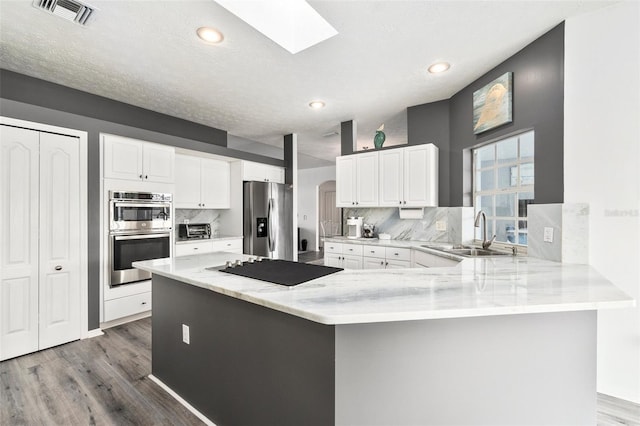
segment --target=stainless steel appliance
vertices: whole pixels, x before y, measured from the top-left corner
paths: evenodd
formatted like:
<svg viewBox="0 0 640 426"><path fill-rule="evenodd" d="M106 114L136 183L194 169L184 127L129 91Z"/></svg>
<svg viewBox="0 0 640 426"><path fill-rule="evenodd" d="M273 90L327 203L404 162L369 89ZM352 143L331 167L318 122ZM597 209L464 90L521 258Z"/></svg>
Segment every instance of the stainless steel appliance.
<svg viewBox="0 0 640 426"><path fill-rule="evenodd" d="M178 224L178 238L182 240L199 239L211 239L211 227L209 223L199 223L197 224Z"/></svg>
<svg viewBox="0 0 640 426"><path fill-rule="evenodd" d="M267 182L252 182L243 183L244 224L243 228L244 234L243 250L245 254L251 254L276 259L293 260L293 224L292 212L293 208L292 189L290 185Z"/></svg>
<svg viewBox="0 0 640 426"><path fill-rule="evenodd" d="M110 215L110 232L116 231L161 230L171 229L171 209L172 195L164 193L131 192L119 191L110 191Z"/></svg>
<svg viewBox="0 0 640 426"><path fill-rule="evenodd" d="M171 235L171 194L116 191L110 191L109 261L110 277L109 283L111 287L149 279L152 277L150 273L132 267L132 262L166 257L170 257Z"/></svg>

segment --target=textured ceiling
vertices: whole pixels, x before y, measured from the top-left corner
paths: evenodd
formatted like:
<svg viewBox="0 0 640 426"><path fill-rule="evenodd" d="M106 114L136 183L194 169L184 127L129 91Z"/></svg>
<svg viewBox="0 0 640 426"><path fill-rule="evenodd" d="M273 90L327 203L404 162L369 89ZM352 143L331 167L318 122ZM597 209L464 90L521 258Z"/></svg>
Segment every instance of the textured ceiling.
<svg viewBox="0 0 640 426"><path fill-rule="evenodd" d="M0 0L0 66L6 69L225 130L242 138L282 147L283 134L298 133L299 152L331 163L340 152L340 136L322 136L339 130L341 121L357 120L359 146L371 146L375 129L384 122L389 144L406 143L406 107L446 99L568 17L610 5L611 1L310 1L311 5L340 32L337 36L294 55L280 47L212 1L88 1L99 10L85 28L33 8L31 0ZM214 26L224 33L225 41L217 47L201 43L194 32L200 26ZM452 63L450 71L437 75L427 74L426 67L439 59ZM323 99L327 105L322 111L308 108L309 101Z"/></svg>

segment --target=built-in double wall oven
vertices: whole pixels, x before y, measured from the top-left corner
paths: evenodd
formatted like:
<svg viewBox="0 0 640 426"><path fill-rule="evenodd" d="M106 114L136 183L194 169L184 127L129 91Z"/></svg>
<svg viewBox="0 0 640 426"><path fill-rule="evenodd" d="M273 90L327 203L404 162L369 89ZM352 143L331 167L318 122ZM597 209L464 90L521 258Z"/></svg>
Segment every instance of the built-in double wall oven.
<svg viewBox="0 0 640 426"><path fill-rule="evenodd" d="M150 279L151 273L131 267L133 262L168 257L170 256L172 221L171 212L172 194L160 193L109 191L109 264L110 274L109 285L112 287Z"/></svg>

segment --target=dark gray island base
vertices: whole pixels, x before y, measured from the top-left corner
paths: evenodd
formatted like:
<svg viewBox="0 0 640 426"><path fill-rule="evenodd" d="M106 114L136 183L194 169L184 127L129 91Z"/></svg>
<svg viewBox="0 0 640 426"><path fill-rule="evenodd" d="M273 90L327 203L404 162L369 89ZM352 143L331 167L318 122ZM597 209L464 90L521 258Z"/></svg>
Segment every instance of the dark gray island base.
<svg viewBox="0 0 640 426"><path fill-rule="evenodd" d="M152 374L217 425L445 425L596 424L596 310L352 324L325 325L159 275L153 274ZM190 344L182 343L182 323L190 326Z"/></svg>

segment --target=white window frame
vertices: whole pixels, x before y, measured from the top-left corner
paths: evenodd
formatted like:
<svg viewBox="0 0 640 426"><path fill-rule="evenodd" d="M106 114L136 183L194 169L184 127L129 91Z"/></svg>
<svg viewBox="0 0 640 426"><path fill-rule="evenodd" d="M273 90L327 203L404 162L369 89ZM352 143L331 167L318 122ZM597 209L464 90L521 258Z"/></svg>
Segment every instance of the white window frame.
<svg viewBox="0 0 640 426"><path fill-rule="evenodd" d="M518 243L518 232L519 234L518 222L522 220L528 221L527 217L519 216L518 199L518 193L525 193L530 192L535 194L535 174L534 177L534 184L528 185L520 185L521 179L520 173L522 164L533 164L535 168L535 153L533 159L528 158L524 160L520 158L520 137L529 133L533 133L534 141L534 153L535 151L535 132L531 129L526 131L504 137L476 147L472 148L472 181L473 185L472 200L474 211L474 217L476 217L479 211L476 203L477 197L490 195L494 195L494 213L495 211L495 196L500 195L514 193L516 194L515 216L499 216L492 214L487 216L487 221L492 220L515 220L516 225L515 234L515 243L511 243L502 241L495 241L491 246L500 249L510 249L517 246L519 252L526 253L527 245ZM513 138L518 138L516 157L514 161L498 163L497 154L497 144ZM516 181L518 185L505 188L497 188L498 184L498 169L506 167L517 167L518 174ZM493 146L495 151L494 156L495 160L494 164L488 167L483 167L477 168L476 158L478 150L489 146ZM476 187L478 172L487 171L494 171L494 176L495 188L491 190L478 191ZM474 228L474 243L481 243L482 240L475 238L476 232ZM490 239L493 235L488 235L486 239Z"/></svg>

